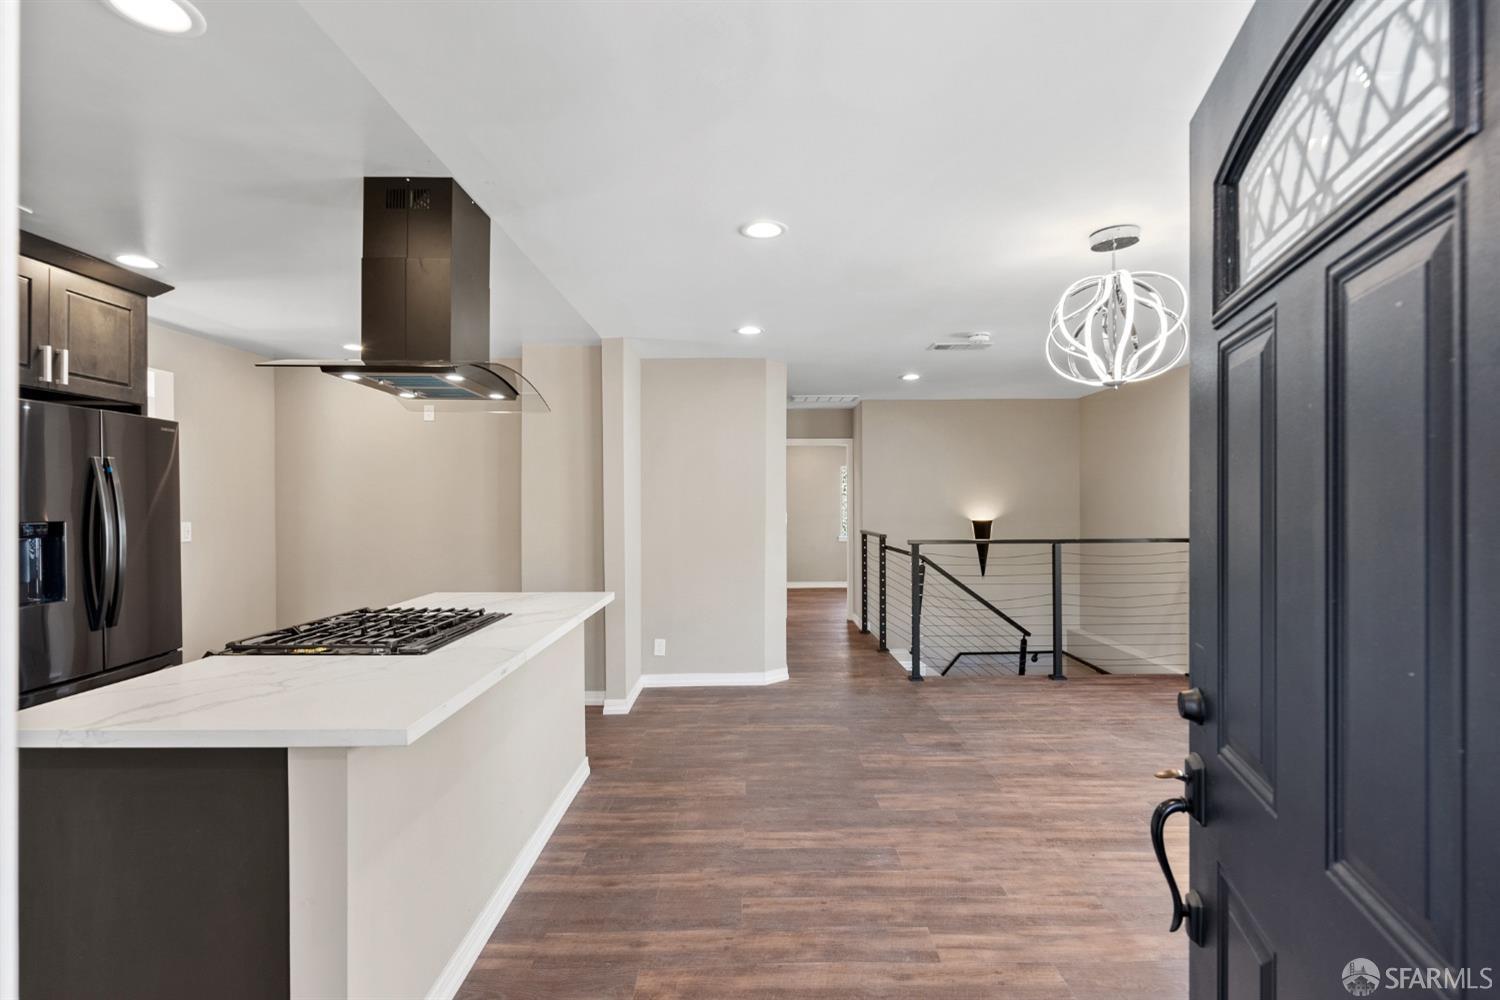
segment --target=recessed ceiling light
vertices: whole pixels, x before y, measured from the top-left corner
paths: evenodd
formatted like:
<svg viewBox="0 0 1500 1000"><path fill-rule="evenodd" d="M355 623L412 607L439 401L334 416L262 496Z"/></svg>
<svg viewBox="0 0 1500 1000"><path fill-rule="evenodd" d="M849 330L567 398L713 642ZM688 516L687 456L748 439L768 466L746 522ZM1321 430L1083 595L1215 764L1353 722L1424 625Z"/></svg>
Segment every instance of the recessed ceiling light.
<svg viewBox="0 0 1500 1000"><path fill-rule="evenodd" d="M413 399L417 398L417 394L413 392L407 391L403 391L399 393L401 398L408 399Z"/></svg>
<svg viewBox="0 0 1500 1000"><path fill-rule="evenodd" d="M206 23L201 13L188 0L103 0L106 6L123 18L154 32L180 37L190 37L200 35L206 30Z"/></svg>
<svg viewBox="0 0 1500 1000"><path fill-rule="evenodd" d="M913 372L908 372L901 376L901 381L913 382L920 379L920 374Z"/></svg>
<svg viewBox="0 0 1500 1000"><path fill-rule="evenodd" d="M155 260L139 254L125 253L116 256L115 260L120 264L128 267L140 269L157 269L160 265Z"/></svg>
<svg viewBox="0 0 1500 1000"><path fill-rule="evenodd" d="M18 204L17 206L20 212L25 214L30 215L34 214L33 210L29 207L25 205Z"/></svg>
<svg viewBox="0 0 1500 1000"><path fill-rule="evenodd" d="M361 344L353 343L347 343L342 345L343 350L357 353L362 351L362 347Z"/></svg>
<svg viewBox="0 0 1500 1000"><path fill-rule="evenodd" d="M753 336L760 335L763 331L761 327L753 325L746 325L737 328L736 332L741 335L748 336Z"/></svg>
<svg viewBox="0 0 1500 1000"><path fill-rule="evenodd" d="M344 372L340 374L342 378L347 380L354 381L358 380L362 377L358 374L353 372Z"/></svg>
<svg viewBox="0 0 1500 1000"><path fill-rule="evenodd" d="M784 234L787 228L784 224L773 220L762 219L749 222L739 227L741 235L754 239L770 239L778 237Z"/></svg>
<svg viewBox="0 0 1500 1000"><path fill-rule="evenodd" d="M461 382L465 380L463 375L455 373L449 373L444 376L449 382Z"/></svg>

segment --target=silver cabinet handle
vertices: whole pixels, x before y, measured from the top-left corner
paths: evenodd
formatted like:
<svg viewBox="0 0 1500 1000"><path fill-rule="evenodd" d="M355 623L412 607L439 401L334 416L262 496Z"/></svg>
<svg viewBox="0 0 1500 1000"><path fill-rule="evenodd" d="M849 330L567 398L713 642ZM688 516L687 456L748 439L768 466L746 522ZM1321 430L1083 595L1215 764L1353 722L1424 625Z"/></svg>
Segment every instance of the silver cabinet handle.
<svg viewBox="0 0 1500 1000"><path fill-rule="evenodd" d="M69 382L69 349L64 348L60 350L60 375L58 380L58 384L66 386Z"/></svg>
<svg viewBox="0 0 1500 1000"><path fill-rule="evenodd" d="M41 368L40 381L47 382L53 382L53 347L49 344L44 345L40 348L41 356Z"/></svg>

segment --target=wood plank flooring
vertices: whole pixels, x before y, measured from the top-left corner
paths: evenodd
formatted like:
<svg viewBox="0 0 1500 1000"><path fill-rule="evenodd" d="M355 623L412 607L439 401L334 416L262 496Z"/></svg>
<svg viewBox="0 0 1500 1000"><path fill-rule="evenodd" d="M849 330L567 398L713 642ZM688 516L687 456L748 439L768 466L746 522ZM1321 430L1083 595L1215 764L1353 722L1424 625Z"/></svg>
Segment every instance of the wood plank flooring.
<svg viewBox="0 0 1500 1000"><path fill-rule="evenodd" d="M565 998L663 1000L1004 998L1008 1000L1176 1000L1186 996L1186 938L1166 932L1170 904L1146 834L1151 808L1177 788L1152 778L1154 770L1182 763L1188 734L1175 712L1176 678L948 677L911 685L872 640L844 621L843 591L791 591L787 683L764 688L649 689L628 716L588 715L588 749L593 772L458 994L464 1000ZM1186 824L1173 822L1170 843L1178 873L1186 872Z"/></svg>

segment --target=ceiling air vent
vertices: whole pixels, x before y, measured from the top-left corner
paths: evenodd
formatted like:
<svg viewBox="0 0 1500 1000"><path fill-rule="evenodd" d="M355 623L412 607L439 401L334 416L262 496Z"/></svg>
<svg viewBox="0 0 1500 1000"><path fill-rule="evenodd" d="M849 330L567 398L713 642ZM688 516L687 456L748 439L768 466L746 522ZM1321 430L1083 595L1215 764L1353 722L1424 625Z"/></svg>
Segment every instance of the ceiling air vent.
<svg viewBox="0 0 1500 1000"><path fill-rule="evenodd" d="M991 338L987 332L958 334L946 340L934 342L928 346L927 350L934 351L968 351L983 350L991 347Z"/></svg>
<svg viewBox="0 0 1500 1000"><path fill-rule="evenodd" d="M385 208L393 210L431 210L432 206L431 188L388 188L385 193Z"/></svg>
<svg viewBox="0 0 1500 1000"><path fill-rule="evenodd" d="M854 406L859 400L859 395L844 395L813 394L809 395L790 395L788 404L793 407L814 408L820 407L831 408L846 408Z"/></svg>

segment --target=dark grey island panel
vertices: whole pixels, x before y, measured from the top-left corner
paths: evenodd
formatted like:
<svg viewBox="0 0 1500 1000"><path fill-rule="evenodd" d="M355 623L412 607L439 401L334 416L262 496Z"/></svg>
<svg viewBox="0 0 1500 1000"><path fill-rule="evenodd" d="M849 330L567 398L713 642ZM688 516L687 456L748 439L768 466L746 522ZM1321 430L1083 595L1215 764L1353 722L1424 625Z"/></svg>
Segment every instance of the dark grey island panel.
<svg viewBox="0 0 1500 1000"><path fill-rule="evenodd" d="M289 996L288 815L286 751L278 748L82 749L23 749L20 754L20 918L22 995L30 1000L205 1000L264 1000Z"/></svg>

